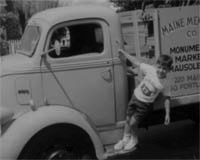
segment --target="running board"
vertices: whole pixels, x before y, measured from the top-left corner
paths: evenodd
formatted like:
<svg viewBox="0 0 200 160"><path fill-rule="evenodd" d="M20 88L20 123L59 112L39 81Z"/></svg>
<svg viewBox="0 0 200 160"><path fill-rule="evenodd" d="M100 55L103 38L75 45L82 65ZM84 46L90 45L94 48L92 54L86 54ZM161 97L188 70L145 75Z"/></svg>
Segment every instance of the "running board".
<svg viewBox="0 0 200 160"><path fill-rule="evenodd" d="M128 151L121 150L117 151L118 150L114 150L113 145L109 145L111 146L106 147L106 152L104 154L104 159L112 158L116 156L123 155L130 153L136 150L138 147L136 147Z"/></svg>

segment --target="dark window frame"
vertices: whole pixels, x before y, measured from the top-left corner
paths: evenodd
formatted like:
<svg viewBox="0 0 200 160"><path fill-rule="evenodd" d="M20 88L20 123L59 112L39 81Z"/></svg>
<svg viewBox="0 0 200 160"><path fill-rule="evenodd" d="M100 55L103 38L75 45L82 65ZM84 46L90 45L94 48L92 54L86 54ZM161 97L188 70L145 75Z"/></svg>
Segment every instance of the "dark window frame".
<svg viewBox="0 0 200 160"><path fill-rule="evenodd" d="M80 21L82 20L71 22L63 22L65 23L58 24L51 28L50 32L48 33L48 37L46 45L46 47L44 48L49 49L49 46L53 32L59 28L66 27L71 28L69 27L77 26L86 25L84 26L88 25L88 26L92 24L92 25L97 26L99 27L96 27L96 28L100 27L101 29L102 35L102 39L101 37L102 41L103 49L98 52L97 51L91 52L93 51L89 52L85 52L81 54L80 55L77 51L77 54L68 56L52 57L52 56L48 54L48 57L50 57L50 59L62 59L69 58L78 57L86 55L86 56L89 55L94 54L98 55L103 53L105 49L105 37L104 28L101 21L103 20L94 19L96 20L92 20L88 19L90 20L84 20ZM95 30L95 26L94 28Z"/></svg>

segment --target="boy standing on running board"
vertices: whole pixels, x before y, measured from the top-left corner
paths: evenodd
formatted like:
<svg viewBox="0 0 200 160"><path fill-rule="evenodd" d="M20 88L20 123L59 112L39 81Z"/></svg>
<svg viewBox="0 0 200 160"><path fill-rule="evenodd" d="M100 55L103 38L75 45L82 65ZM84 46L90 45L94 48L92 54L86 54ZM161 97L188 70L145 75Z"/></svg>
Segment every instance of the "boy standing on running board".
<svg viewBox="0 0 200 160"><path fill-rule="evenodd" d="M150 64L141 63L134 57L130 55L126 52L125 51L120 49L119 52L120 57L123 57L127 59L134 65L137 67L139 67L140 71L144 74L144 78L141 81L139 85L135 88L131 99L128 106L127 113L126 122L124 130L124 134L122 140L119 141L114 147L115 150L122 150L126 152L135 150L138 143L138 134L137 136L138 125L144 121L152 111L153 109L153 104L157 96L161 93L163 94L165 98L165 102L164 102L166 114L165 116L165 120L164 124L167 125L170 123L170 94L169 87L166 87L165 84L167 74L171 69L173 61L171 57L168 55L162 55L158 58L155 66L149 65Z"/></svg>

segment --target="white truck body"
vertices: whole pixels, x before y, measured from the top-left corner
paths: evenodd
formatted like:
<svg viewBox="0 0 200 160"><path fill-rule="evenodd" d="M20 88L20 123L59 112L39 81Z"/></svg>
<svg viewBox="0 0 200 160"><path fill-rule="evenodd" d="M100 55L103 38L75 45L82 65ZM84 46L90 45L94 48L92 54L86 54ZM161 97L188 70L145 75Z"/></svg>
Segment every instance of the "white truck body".
<svg viewBox="0 0 200 160"><path fill-rule="evenodd" d="M3 113L1 117L0 158L14 160L20 158L42 158L51 159L59 157L66 158L79 154L82 158L91 151L99 159L105 159L107 150L105 149L114 144L120 139L122 135L128 101L128 91L130 88L127 81L126 70L122 64L118 56L118 49L124 48L139 59L149 63L154 63L159 54L167 53L171 55L175 61L174 70L170 75L169 82L171 84L172 100L172 106L181 108L182 105L195 104L199 104L199 58L199 6L195 6L182 8L170 8L155 10L147 10L144 15L147 19L139 19L142 13L141 11L135 11L118 14L106 7L98 6L74 6L72 7L64 7L48 10L37 14L31 18L28 24L22 40L22 47L18 54L1 57L1 64L0 85L1 95L0 103ZM52 40L54 43L54 34L61 35L60 29L64 29L66 35L61 40L59 53L52 48ZM162 109L161 102L156 102L155 109ZM145 24L149 24L152 30L149 34ZM36 148L44 142L49 148L42 147ZM140 75L133 78L133 80L138 83ZM67 144L73 149L68 150L65 148ZM185 64L184 71L180 69ZM5 113L3 109L10 109ZM89 44L89 50L85 47ZM58 140L60 136L64 139ZM87 147L80 145L87 144ZM82 48L78 48L81 43Z"/></svg>

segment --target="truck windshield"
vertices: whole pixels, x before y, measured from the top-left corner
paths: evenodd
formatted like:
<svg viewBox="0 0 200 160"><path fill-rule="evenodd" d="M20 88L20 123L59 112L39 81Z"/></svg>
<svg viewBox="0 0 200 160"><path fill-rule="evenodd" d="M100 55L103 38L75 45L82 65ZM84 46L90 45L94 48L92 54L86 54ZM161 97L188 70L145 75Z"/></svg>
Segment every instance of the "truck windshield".
<svg viewBox="0 0 200 160"><path fill-rule="evenodd" d="M40 34L40 28L37 26L27 26L27 28L26 28L22 38L20 47L18 51L17 52L28 56L32 56L33 55L38 43L40 36L41 32Z"/></svg>

